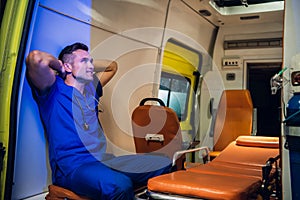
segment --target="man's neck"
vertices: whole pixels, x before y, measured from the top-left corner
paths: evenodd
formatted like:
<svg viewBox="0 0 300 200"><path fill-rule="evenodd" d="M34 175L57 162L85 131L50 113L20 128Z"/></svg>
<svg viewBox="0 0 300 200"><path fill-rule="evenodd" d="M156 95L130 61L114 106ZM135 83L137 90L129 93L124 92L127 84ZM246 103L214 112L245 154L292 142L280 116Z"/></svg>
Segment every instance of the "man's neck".
<svg viewBox="0 0 300 200"><path fill-rule="evenodd" d="M84 94L84 91L86 83L85 83L78 81L72 77L67 77L65 80L65 82L66 84L75 88L82 94Z"/></svg>

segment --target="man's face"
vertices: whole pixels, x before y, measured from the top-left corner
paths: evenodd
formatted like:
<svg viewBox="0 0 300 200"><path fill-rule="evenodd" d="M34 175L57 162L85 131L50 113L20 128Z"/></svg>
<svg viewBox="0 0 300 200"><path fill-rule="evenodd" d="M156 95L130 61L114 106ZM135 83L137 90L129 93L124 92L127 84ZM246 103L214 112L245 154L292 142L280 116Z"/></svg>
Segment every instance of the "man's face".
<svg viewBox="0 0 300 200"><path fill-rule="evenodd" d="M89 53L87 51L79 49L79 50L74 51L73 53L75 56L72 66L72 72L75 77L76 75L76 80L82 82L89 82L93 80L93 76L94 70L93 60Z"/></svg>

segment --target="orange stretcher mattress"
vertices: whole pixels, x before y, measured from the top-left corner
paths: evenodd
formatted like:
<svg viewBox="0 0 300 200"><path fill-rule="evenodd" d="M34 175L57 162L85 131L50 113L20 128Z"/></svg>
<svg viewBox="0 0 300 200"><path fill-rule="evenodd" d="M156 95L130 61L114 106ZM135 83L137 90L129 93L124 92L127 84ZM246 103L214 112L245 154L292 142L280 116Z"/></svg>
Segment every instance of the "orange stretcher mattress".
<svg viewBox="0 0 300 200"><path fill-rule="evenodd" d="M187 169L187 171L198 173L207 174L227 175L252 177L256 177L261 179L262 173L262 168L257 166L251 167L253 166L249 167L245 166L236 164L224 164L222 163L212 162L210 163L191 168Z"/></svg>
<svg viewBox="0 0 300 200"><path fill-rule="evenodd" d="M253 136L242 136L230 144L223 150L219 156L209 163L195 167L190 168L185 171L179 171L153 178L148 181L148 190L155 193L156 192L174 194L184 196L194 197L208 199L232 199L239 200L250 199L253 197L257 196L262 178L262 166L264 166L269 158L276 157L279 153L279 142L278 138Z"/></svg>
<svg viewBox="0 0 300 200"><path fill-rule="evenodd" d="M190 197L195 197L207 199L223 199L240 200L251 199L252 197L257 195L257 190L261 184L260 178L254 177L227 176L223 175L222 176L215 174L201 174L193 172L187 171L178 171L170 174L163 175L153 178L148 181L148 190L158 192L164 193L168 193Z"/></svg>
<svg viewBox="0 0 300 200"><path fill-rule="evenodd" d="M248 136L241 136L235 141L230 143L212 162L217 162L234 163L242 165L263 166L270 157L276 157L279 153L279 142L278 138L274 137L249 136ZM253 139L251 142L251 137Z"/></svg>

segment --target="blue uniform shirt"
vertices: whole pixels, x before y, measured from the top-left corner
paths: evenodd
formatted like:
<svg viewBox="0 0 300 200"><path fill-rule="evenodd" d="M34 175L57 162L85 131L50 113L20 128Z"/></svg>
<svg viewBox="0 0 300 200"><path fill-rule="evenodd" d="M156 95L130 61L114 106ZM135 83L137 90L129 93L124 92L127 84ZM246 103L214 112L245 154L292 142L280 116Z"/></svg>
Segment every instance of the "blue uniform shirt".
<svg viewBox="0 0 300 200"><path fill-rule="evenodd" d="M55 178L67 175L83 164L101 160L106 150L106 139L99 121L97 114L98 113L97 109L98 99L102 94L102 89L101 84L97 85L97 93L92 82L86 86L84 96L76 89L65 84L63 79L57 76L55 82L47 95L41 96L36 92L33 93L38 104L40 113L45 130L49 146L49 155L51 168L52 170L53 182L55 182Z"/></svg>

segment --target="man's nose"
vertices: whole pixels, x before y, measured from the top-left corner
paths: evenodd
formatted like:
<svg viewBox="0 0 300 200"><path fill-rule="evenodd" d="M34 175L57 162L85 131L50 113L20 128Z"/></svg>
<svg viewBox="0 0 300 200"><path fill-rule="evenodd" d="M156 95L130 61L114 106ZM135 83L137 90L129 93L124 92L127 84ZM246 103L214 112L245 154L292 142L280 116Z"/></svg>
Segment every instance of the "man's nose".
<svg viewBox="0 0 300 200"><path fill-rule="evenodd" d="M92 62L88 62L88 67L90 68L94 68L94 66Z"/></svg>

